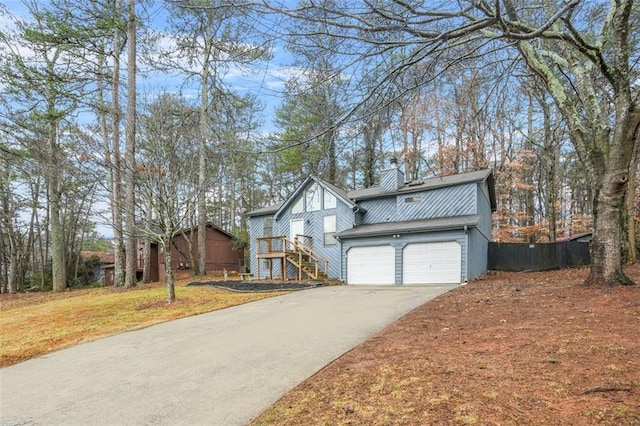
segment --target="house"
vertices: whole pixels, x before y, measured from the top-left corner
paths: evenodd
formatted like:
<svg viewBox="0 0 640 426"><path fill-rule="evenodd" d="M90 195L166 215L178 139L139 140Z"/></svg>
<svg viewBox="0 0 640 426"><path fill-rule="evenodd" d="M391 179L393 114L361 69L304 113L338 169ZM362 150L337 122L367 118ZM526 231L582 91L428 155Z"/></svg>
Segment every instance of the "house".
<svg viewBox="0 0 640 426"><path fill-rule="evenodd" d="M233 236L216 225L209 223L206 228L205 242L206 246L206 272L238 271L244 263L244 254L242 250L233 250ZM172 254L172 267L175 271L192 269L192 262L198 262L198 228L194 227L182 230L174 236L171 246ZM150 279L153 282L166 280L166 269L165 254L155 241L151 244L150 267ZM138 280L142 279L142 273L144 264L143 241L138 241L138 257L136 273ZM114 264L104 266L104 285L113 285Z"/></svg>
<svg viewBox="0 0 640 426"><path fill-rule="evenodd" d="M233 236L219 227L211 223L208 223L206 229L205 243L206 247L206 255L205 264L207 272L220 272L226 269L228 271L239 271L244 258L244 254L242 250L233 250ZM199 254L198 247L198 227L183 229L174 237L172 245L172 266L174 270L189 269L193 269L192 261L197 263ZM166 279L166 269L165 265L164 254L160 255L160 280Z"/></svg>
<svg viewBox="0 0 640 426"><path fill-rule="evenodd" d="M491 214L496 208L493 174L489 169L442 177L406 182L402 171L392 163L392 167L381 173L380 186L347 192L316 177L308 177L286 201L247 213L250 239L251 271L259 278L299 279L328 277L341 280L349 284L417 284L462 283L481 275L487 268L487 248L491 233Z"/></svg>
<svg viewBox="0 0 640 426"><path fill-rule="evenodd" d="M105 282L105 266L113 264L115 256L113 252L87 251L80 251L80 256L86 267L91 267L91 270L86 270L87 277L90 279L89 284L100 284Z"/></svg>

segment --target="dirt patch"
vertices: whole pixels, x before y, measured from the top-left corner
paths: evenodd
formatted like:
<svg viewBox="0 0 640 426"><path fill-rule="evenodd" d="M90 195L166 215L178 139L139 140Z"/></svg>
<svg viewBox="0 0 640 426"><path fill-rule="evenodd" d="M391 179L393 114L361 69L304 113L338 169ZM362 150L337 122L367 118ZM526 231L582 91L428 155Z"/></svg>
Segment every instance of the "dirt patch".
<svg viewBox="0 0 640 426"><path fill-rule="evenodd" d="M640 286L608 288L585 287L581 285L587 274L587 268L538 273L495 273L455 289L422 306L336 361L296 388L255 421L255 425L344 424L367 425L640 425ZM640 285L640 265L635 265L626 272Z"/></svg>
<svg viewBox="0 0 640 426"><path fill-rule="evenodd" d="M211 286L237 292L256 292L291 291L309 289L324 285L320 282L284 282L262 281L245 281L229 280L227 281L219 281L193 282L186 285L189 286Z"/></svg>

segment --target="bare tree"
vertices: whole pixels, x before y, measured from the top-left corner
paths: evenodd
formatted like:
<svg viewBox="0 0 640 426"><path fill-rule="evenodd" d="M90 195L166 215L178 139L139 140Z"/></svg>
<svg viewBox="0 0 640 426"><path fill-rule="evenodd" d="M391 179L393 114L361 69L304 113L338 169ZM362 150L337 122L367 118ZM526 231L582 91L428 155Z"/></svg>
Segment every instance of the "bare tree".
<svg viewBox="0 0 640 426"><path fill-rule="evenodd" d="M451 65L470 58L479 59L492 52L507 49L500 62L516 60L528 79L532 74L542 82L566 122L571 140L587 173L593 196L594 212L594 231L591 272L585 283L614 285L634 283L624 274L621 250L623 242L622 213L632 154L637 146L640 123L639 89L636 83L638 57L637 44L639 7L631 0L621 0L613 2L560 1L538 0L530 2L517 2L512 0L441 2L399 1L360 3L343 2L335 7L325 2L305 2L298 8L287 8L281 3L268 5L271 10L280 10L295 19L313 20L322 23L326 31L344 39L343 54L365 58L379 57L378 66L387 66L395 48L409 49L410 54L396 60L379 81L378 89L384 88L417 64L428 64L423 79L415 84L425 84L450 69ZM309 9L321 9L321 13L310 13ZM517 53L515 58L506 53Z"/></svg>
<svg viewBox="0 0 640 426"><path fill-rule="evenodd" d="M186 226L188 220L195 212L198 189L197 181L198 171L198 119L197 110L187 105L184 99L166 93L160 95L148 106L147 110L141 117L141 138L138 153L140 159L136 172L136 182L140 192L139 200L144 200L140 210L150 210L147 215L152 217L152 221L145 221L138 229L138 235L158 243L165 255L167 298L169 303L175 300L174 272L171 247L173 240Z"/></svg>

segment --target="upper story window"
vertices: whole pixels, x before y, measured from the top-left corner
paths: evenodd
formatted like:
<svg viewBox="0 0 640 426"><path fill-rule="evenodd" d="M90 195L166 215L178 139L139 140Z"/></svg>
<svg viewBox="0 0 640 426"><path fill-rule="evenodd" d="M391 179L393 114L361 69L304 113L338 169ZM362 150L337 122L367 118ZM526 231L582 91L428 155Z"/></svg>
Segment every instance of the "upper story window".
<svg viewBox="0 0 640 426"><path fill-rule="evenodd" d="M332 215L328 216L323 216L323 229L324 245L333 245L337 244L337 239L336 241L335 236L337 225L337 220L336 215Z"/></svg>
<svg viewBox="0 0 640 426"><path fill-rule="evenodd" d="M308 188L305 193L306 197L306 211L310 212L313 211L321 210L322 206L321 204L322 200L321 198L322 188L314 183Z"/></svg>
<svg viewBox="0 0 640 426"><path fill-rule="evenodd" d="M314 183L307 188L304 192L293 204L291 210L291 214L297 214L305 212L310 212L322 210L333 209L337 208L337 198L333 194L317 184Z"/></svg>
<svg viewBox="0 0 640 426"><path fill-rule="evenodd" d="M269 216L264 218L263 223L263 235L264 237L268 237L273 236L273 216Z"/></svg>
<svg viewBox="0 0 640 426"><path fill-rule="evenodd" d="M294 214L303 213L304 211L304 197L300 197L293 205L292 209L292 213Z"/></svg>
<svg viewBox="0 0 640 426"><path fill-rule="evenodd" d="M324 190L324 210L329 209L336 208L337 206L337 199L331 192Z"/></svg>

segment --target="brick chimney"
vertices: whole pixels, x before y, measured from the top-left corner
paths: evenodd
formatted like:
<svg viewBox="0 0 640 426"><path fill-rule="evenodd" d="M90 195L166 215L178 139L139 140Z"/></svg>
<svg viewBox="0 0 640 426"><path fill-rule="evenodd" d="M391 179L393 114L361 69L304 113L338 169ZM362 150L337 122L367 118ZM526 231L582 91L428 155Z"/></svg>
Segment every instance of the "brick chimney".
<svg viewBox="0 0 640 426"><path fill-rule="evenodd" d="M399 169L396 157L392 157L390 160L390 168L382 171L380 178L380 191L384 193L385 192L392 192L397 190L404 185L404 173Z"/></svg>

